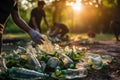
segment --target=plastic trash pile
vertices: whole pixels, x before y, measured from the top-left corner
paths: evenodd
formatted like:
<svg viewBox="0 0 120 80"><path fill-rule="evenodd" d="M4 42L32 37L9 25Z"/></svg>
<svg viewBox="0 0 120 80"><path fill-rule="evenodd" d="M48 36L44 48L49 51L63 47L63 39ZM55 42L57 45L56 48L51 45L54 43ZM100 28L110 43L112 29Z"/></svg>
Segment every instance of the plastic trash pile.
<svg viewBox="0 0 120 80"><path fill-rule="evenodd" d="M25 47L18 46L17 50L13 50L10 52L6 52L3 54L3 58L6 60L6 64L8 68L8 69L5 73L1 73L1 78L4 78L5 75L7 75L7 77L11 79L24 80L36 80L45 79L54 78L60 80L73 79L78 78L82 78L87 77L88 73L90 69L94 69L99 70L104 68L110 64L114 58L108 55L101 55L93 53L87 51L87 48L77 47L75 46L71 47L67 46L63 48L56 44L54 46L49 42L43 42L46 44L41 45L37 45L33 47L31 43L30 43Z"/></svg>

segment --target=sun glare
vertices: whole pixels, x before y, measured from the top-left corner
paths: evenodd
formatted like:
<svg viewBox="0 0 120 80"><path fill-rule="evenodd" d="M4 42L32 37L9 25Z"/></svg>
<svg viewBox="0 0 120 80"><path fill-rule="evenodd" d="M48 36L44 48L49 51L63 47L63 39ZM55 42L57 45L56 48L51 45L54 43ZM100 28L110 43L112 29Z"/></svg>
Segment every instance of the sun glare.
<svg viewBox="0 0 120 80"><path fill-rule="evenodd" d="M81 0L76 0L75 4L74 2L67 2L66 5L70 6L74 9L73 10L77 11L81 11L82 7Z"/></svg>
<svg viewBox="0 0 120 80"><path fill-rule="evenodd" d="M75 4L72 6L73 10L80 11L81 11L82 7L81 4Z"/></svg>

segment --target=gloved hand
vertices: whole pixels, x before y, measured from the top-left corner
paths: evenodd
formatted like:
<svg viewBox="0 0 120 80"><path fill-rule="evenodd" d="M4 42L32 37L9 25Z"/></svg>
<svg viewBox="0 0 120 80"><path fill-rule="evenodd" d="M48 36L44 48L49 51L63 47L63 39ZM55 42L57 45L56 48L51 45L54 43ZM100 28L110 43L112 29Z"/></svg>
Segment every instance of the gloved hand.
<svg viewBox="0 0 120 80"><path fill-rule="evenodd" d="M32 30L29 31L29 34L33 41L38 44L43 44L44 39L42 38L41 34L37 31L32 29Z"/></svg>

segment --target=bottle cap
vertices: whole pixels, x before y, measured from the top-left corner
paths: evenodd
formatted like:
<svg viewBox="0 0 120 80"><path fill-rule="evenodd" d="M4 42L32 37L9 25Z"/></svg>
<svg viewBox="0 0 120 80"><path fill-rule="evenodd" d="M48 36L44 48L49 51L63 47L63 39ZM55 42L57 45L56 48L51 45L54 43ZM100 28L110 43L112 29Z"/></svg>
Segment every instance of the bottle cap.
<svg viewBox="0 0 120 80"><path fill-rule="evenodd" d="M58 52L56 50L53 54L54 56L58 56Z"/></svg>
<svg viewBox="0 0 120 80"><path fill-rule="evenodd" d="M75 68L74 64L70 64L70 68L73 69Z"/></svg>
<svg viewBox="0 0 120 80"><path fill-rule="evenodd" d="M102 64L102 69L104 69L108 66L106 64Z"/></svg>
<svg viewBox="0 0 120 80"><path fill-rule="evenodd" d="M8 73L9 71L10 73L15 71L15 68L14 67L7 69Z"/></svg>
<svg viewBox="0 0 120 80"><path fill-rule="evenodd" d="M62 74L66 74L67 73L66 70L61 70Z"/></svg>
<svg viewBox="0 0 120 80"><path fill-rule="evenodd" d="M38 73L44 72L40 69L36 71L40 72Z"/></svg>
<svg viewBox="0 0 120 80"><path fill-rule="evenodd" d="M89 71L90 69L90 67L86 67L86 70Z"/></svg>
<svg viewBox="0 0 120 80"><path fill-rule="evenodd" d="M49 74L45 74L45 77L48 78L51 76Z"/></svg>
<svg viewBox="0 0 120 80"><path fill-rule="evenodd" d="M60 76L62 72L63 71L56 71L55 74L56 76Z"/></svg>
<svg viewBox="0 0 120 80"><path fill-rule="evenodd" d="M61 67L60 69L60 66L57 66L55 69L55 71L60 71Z"/></svg>

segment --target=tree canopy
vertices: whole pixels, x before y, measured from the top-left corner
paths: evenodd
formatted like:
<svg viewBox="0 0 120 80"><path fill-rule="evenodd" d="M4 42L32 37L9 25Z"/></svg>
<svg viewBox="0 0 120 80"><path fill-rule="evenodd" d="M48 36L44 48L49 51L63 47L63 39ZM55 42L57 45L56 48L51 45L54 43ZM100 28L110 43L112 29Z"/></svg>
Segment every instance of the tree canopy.
<svg viewBox="0 0 120 80"><path fill-rule="evenodd" d="M109 32L107 28L109 27L109 24L110 20L118 18L119 16L120 10L119 12L120 6L120 0L45 0L46 4L45 9L47 17L48 20L50 25L52 26L53 22L61 22L67 24L71 32L85 32L86 30L86 28L94 30L97 32L101 31L101 29L105 32ZM19 12L21 17L27 22L29 21L30 17L30 13L33 8L37 6L37 0L19 0ZM10 32L14 32L15 31L19 32L19 29L16 27L17 26L12 24L12 19L10 18L6 26L9 26L4 29L6 29L6 33ZM42 25L44 30L46 27L43 21ZM102 28L101 26L102 24ZM79 10L80 9L82 10Z"/></svg>

